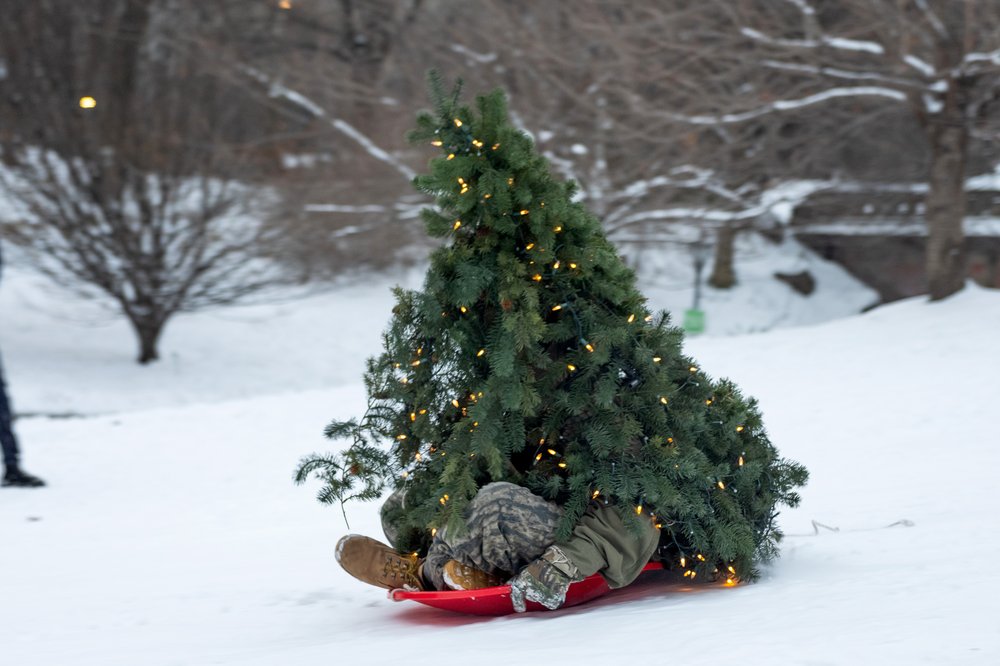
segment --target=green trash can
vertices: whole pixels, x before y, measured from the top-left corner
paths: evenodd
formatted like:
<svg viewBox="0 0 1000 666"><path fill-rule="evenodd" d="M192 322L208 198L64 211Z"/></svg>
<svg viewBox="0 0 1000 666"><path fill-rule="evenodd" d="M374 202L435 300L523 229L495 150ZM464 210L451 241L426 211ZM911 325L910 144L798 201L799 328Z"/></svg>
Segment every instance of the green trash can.
<svg viewBox="0 0 1000 666"><path fill-rule="evenodd" d="M687 309L684 314L683 329L690 334L699 334L704 332L705 328L705 314L703 310L697 309Z"/></svg>

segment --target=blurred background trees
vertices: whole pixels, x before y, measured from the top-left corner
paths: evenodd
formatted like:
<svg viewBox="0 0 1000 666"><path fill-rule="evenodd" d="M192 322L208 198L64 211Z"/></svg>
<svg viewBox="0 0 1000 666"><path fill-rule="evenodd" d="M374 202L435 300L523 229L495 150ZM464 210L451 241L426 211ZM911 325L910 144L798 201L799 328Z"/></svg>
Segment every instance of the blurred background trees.
<svg viewBox="0 0 1000 666"><path fill-rule="evenodd" d="M961 288L967 276L1000 287L1000 237L986 221L1000 217L1000 113L1000 4L986 0L671 0L628 3L593 0L535 3L522 0L97 0L93 2L0 0L0 182L15 205L0 227L55 279L110 297L137 330L142 360L156 358L156 339L172 313L233 300L289 280L322 281L346 272L423 260L428 246L416 213L425 203L408 184L428 155L402 139L424 99L424 74L432 66L479 92L501 84L510 94L512 112L559 172L580 182L580 196L604 222L608 235L633 261L664 248L713 246L709 284L720 289L737 284L735 240L742 234L791 235L875 287L886 301L923 292L940 299Z"/></svg>

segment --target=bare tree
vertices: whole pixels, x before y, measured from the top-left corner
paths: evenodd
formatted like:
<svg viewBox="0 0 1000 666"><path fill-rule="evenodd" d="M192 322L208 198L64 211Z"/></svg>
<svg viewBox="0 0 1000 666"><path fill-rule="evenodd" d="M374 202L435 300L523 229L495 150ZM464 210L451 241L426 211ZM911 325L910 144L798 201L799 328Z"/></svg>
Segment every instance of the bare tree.
<svg viewBox="0 0 1000 666"><path fill-rule="evenodd" d="M22 213L15 239L31 251L40 269L67 287L111 298L131 324L138 338L140 364L157 360L160 336L173 314L236 300L285 278L266 257L277 249L281 228L265 223L275 196L252 182L261 156L240 143L261 126L261 116L191 57L170 49L164 30L178 16L164 16L162 5L151 0L104 0L83 4L57 0L40 0L11 7L0 24L0 54L7 75L0 83L0 117L12 128L0 135L4 176L0 183L15 200Z"/></svg>
<svg viewBox="0 0 1000 666"><path fill-rule="evenodd" d="M965 173L971 158L984 152L980 146L970 150L970 140L995 140L995 113L1000 91L1000 4L975 0L779 0L745 0L737 3L721 1L689 4L690 16L647 11L641 23L630 19L623 28L631 38L622 44L631 66L648 53L653 36L678 44L681 67L672 69L665 79L663 67L635 68L647 74L623 92L654 128L682 125L713 130L720 137L744 131L749 124L777 128L786 123L792 136L810 136L819 143L826 128L843 143L851 127L864 129L870 162L886 143L879 134L890 119L915 128L923 139L927 154L925 176L929 185L926 205L928 236L926 268L931 299L940 299L962 288L965 276L962 223L965 209ZM648 106L669 85L674 103L650 113ZM788 166L777 160L765 162L766 171L787 178ZM914 147L898 149L889 154L898 159L912 156ZM851 165L841 161L838 171L850 174ZM795 119L808 121L808 128L794 128Z"/></svg>

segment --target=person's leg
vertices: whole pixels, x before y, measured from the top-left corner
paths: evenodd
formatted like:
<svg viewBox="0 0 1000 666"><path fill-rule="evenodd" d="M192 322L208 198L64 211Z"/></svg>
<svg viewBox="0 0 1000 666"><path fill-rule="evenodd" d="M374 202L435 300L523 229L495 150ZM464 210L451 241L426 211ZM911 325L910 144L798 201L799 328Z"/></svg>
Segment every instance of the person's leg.
<svg viewBox="0 0 1000 666"><path fill-rule="evenodd" d="M442 575L443 566L451 559L506 580L530 562L539 557L555 539L555 533L562 515L561 508L521 487L507 482L498 482L485 485L472 500L466 512L467 532L459 537L450 538L445 529L439 531L430 548L423 566L423 577L437 589L448 589Z"/></svg>
<svg viewBox="0 0 1000 666"><path fill-rule="evenodd" d="M6 391L2 363L0 363L0 445L2 452L4 467L8 469L16 469L18 465L19 452L12 426L12 411Z"/></svg>
<svg viewBox="0 0 1000 666"><path fill-rule="evenodd" d="M19 452L16 438L13 432L13 416L4 381L2 366L0 366L0 448L2 452L4 471L0 486L7 487L40 487L45 485L44 481L25 472L19 467Z"/></svg>
<svg viewBox="0 0 1000 666"><path fill-rule="evenodd" d="M390 545L398 549L401 547L399 540L400 535L397 526L391 521L391 515L405 506L405 489L396 489L385 501L381 507L380 512L380 518L383 531Z"/></svg>

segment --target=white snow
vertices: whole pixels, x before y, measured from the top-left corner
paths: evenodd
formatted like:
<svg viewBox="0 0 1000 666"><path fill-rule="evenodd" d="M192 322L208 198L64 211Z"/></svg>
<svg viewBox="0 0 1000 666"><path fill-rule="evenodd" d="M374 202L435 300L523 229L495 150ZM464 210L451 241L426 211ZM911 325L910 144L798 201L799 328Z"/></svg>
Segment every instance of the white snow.
<svg viewBox="0 0 1000 666"><path fill-rule="evenodd" d="M481 53L474 51L463 45L459 44L452 44L450 48L454 52L465 56L472 62L483 64L494 62L498 59L498 55L492 52L488 53Z"/></svg>
<svg viewBox="0 0 1000 666"><path fill-rule="evenodd" d="M821 258L791 238L776 245L753 233L737 235L735 251L737 286L726 290L703 287L700 307L705 313L706 335L729 335L766 331L779 327L808 325L856 314L879 300L878 294L846 273L839 265ZM671 311L674 323L682 324L685 310L693 306L693 258L688 252L666 252L641 245L629 248L627 255L640 261L638 273L642 290L656 307ZM810 297L804 297L773 277L775 272L796 273L808 270L816 281L816 290ZM710 261L703 270L705 281L712 270Z"/></svg>
<svg viewBox="0 0 1000 666"><path fill-rule="evenodd" d="M936 75L936 69L924 60L912 54L907 54L903 56L902 60L909 65L925 76L932 77Z"/></svg>
<svg viewBox="0 0 1000 666"><path fill-rule="evenodd" d="M901 236L927 236L928 232L926 224L920 221L898 221L858 218L842 218L834 222L809 224L799 227L800 231L812 234L853 235ZM1000 236L1000 218L988 216L966 216L963 221L963 228L965 236L976 236L995 237ZM924 209L918 204L916 212L922 213Z"/></svg>
<svg viewBox="0 0 1000 666"><path fill-rule="evenodd" d="M740 31L744 36L759 42L781 47L815 49L821 46L825 46L841 50L864 52L879 55L884 54L884 49L882 45L876 42L823 35L816 39L790 39L773 37L755 29L743 26Z"/></svg>
<svg viewBox="0 0 1000 666"><path fill-rule="evenodd" d="M993 560L1000 544L995 525L1000 503L993 482L1000 460L993 410L1000 364L1000 293L971 286L941 304L915 299L818 326L780 329L756 335L692 338L686 348L710 374L730 376L761 402L770 434L784 455L806 463L813 475L800 508L784 511L780 521L789 534L780 560L753 586L688 585L659 575L593 603L558 613L479 620L392 601L342 572L333 560L336 540L347 531L338 509L317 505L311 489L292 486L291 473L300 454L332 448L319 435L327 420L361 414L366 400L359 380L364 356L377 349L390 304L385 280L369 279L311 299L186 316L168 328L163 363L150 369L132 366L123 326L97 322L92 308L42 292L24 270L12 265L0 293L0 336L13 396L23 411L97 412L88 418L24 418L17 423L27 469L45 477L51 486L40 490L0 489L0 643L5 664L88 666L410 664L740 663L745 664L996 664L1000 658L1000 629L996 621L1000 574ZM377 503L349 505L350 531L378 536ZM813 519L842 531L812 530Z"/></svg>
<svg viewBox="0 0 1000 666"><path fill-rule="evenodd" d="M696 125L710 125L739 123L771 113L798 109L821 103L831 99L859 97L883 97L899 101L907 101L907 95L899 90L880 86L850 86L832 88L796 99L778 100L743 112L717 115L705 115L687 116L670 112L664 112L670 117L676 120Z"/></svg>
<svg viewBox="0 0 1000 666"><path fill-rule="evenodd" d="M267 74L253 67L243 66L239 69L250 78L267 88L268 94L271 98L282 99L315 117L324 119L333 127L357 143L372 157L389 165L409 181L417 174L396 157L375 144L375 142L352 125L342 119L331 117L324 107L304 94L282 84Z"/></svg>

